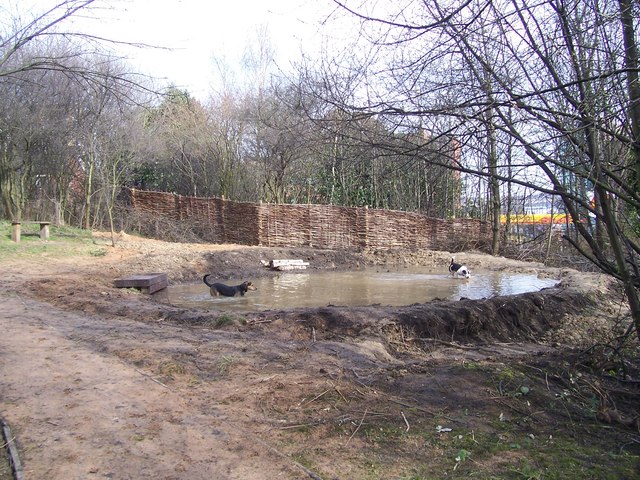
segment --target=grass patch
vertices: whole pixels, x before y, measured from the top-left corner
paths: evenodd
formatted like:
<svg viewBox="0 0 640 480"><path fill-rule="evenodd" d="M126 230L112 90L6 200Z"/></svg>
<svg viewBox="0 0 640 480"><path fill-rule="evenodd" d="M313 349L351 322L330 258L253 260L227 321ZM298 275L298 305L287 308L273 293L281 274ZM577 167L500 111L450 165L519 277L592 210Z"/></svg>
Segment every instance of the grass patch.
<svg viewBox="0 0 640 480"><path fill-rule="evenodd" d="M468 422L453 422L440 418L419 418L420 414L409 416L410 428L402 421L394 404L389 411L383 404L367 406L372 409L364 418L359 407L351 404L346 422L344 414L336 417L339 410L325 408L325 404L331 404L329 395L325 395L308 405L317 407L315 412L303 410L298 420L302 426L306 419L317 417L328 411L326 427L310 425L307 429L282 432L285 438L301 438L295 435L303 435L322 445L322 435L327 435L328 444L339 442L344 449L344 454L336 454L336 464L351 465L353 479L386 478L428 480L454 478L467 479L578 480L636 478L640 457L634 452L621 452L619 443L613 438L607 439L609 428L596 423L581 421L578 431L560 423L535 422L529 416L507 408L503 419L499 409L484 412L482 423L472 428L464 425ZM520 387L524 384L529 385L532 380L512 367L502 367L487 373L487 384L503 381L505 387L503 399L524 410L528 402L538 403L541 399L523 393ZM313 450L302 452L294 446L292 454L304 456L307 465L322 465L321 459L329 453L321 449L316 457ZM454 418L464 419L465 406L461 405L447 414ZM540 407L532 406L538 413ZM495 390L486 390L495 395Z"/></svg>
<svg viewBox="0 0 640 480"><path fill-rule="evenodd" d="M477 371L482 371L486 370L486 367L481 362L470 360L472 361L464 361L462 364L462 368L466 370Z"/></svg>
<svg viewBox="0 0 640 480"><path fill-rule="evenodd" d="M233 356L221 356L216 363L216 369L220 375L224 375L228 373L230 368L236 360Z"/></svg>
<svg viewBox="0 0 640 480"><path fill-rule="evenodd" d="M525 374L510 367L507 366L497 371L494 379L497 391L500 396L518 397L528 395L530 392L532 383Z"/></svg>
<svg viewBox="0 0 640 480"><path fill-rule="evenodd" d="M160 374L171 379L174 379L176 375L185 375L185 370L184 366L172 361L164 361L159 366L159 370Z"/></svg>
<svg viewBox="0 0 640 480"><path fill-rule="evenodd" d="M50 225L49 241L40 240L38 225L26 224L22 226L21 241L17 243L11 240L12 225L10 221L0 219L0 260L15 258L39 257L44 256L61 258L83 254L97 257L106 255L107 251L105 247L96 244L90 231L67 226Z"/></svg>
<svg viewBox="0 0 640 480"><path fill-rule="evenodd" d="M3 445L0 449L0 480L13 480L14 477L8 455L6 449ZM0 435L0 441L3 441L3 437Z"/></svg>
<svg viewBox="0 0 640 480"><path fill-rule="evenodd" d="M236 315L229 313L222 313L213 320L207 322L207 326L210 328L222 328L226 326L235 325L243 325L246 323L246 319L244 317Z"/></svg>
<svg viewBox="0 0 640 480"><path fill-rule="evenodd" d="M97 257L101 257L106 256L107 252L107 249L103 247L98 247L92 249L88 252L90 256Z"/></svg>

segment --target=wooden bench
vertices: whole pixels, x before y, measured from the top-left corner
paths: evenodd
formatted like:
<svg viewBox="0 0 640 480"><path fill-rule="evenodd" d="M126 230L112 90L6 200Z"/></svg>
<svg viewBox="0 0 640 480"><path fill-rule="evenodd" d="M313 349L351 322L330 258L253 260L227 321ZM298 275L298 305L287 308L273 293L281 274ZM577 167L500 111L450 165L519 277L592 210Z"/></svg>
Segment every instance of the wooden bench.
<svg viewBox="0 0 640 480"><path fill-rule="evenodd" d="M13 242L19 243L21 239L21 225L26 224L38 224L40 227L40 239L47 241L49 238L49 226L51 222L45 221L24 221L22 222L12 222L12 234L11 238Z"/></svg>

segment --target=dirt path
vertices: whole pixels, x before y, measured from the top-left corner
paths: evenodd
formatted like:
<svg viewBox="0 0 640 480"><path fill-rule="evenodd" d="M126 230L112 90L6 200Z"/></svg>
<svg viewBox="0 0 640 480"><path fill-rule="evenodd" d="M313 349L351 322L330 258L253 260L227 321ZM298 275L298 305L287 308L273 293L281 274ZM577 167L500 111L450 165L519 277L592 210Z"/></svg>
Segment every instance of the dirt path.
<svg viewBox="0 0 640 480"><path fill-rule="evenodd" d="M209 385L191 385L175 382L170 386L154 379L154 374L135 367L105 352L116 350L129 352L168 343L176 350L191 350L201 341L184 329L168 326L157 328L129 321L110 322L108 329L99 319L67 313L30 299L25 300L14 295L2 294L3 315L0 319L2 362L2 408L20 440L26 478L84 479L95 478L218 478L223 479L308 478L293 462L280 456L250 430L245 418L237 418L219 403L223 398Z"/></svg>
<svg viewBox="0 0 640 480"><path fill-rule="evenodd" d="M534 415L537 423L500 434L505 441L548 435L557 425L557 414L543 411L560 387L540 382L540 398L496 395L519 389L511 372L496 385L495 374L524 359L556 354L556 347L529 340L586 320L565 315L562 309L579 305L570 294L534 295L510 304L508 298L497 302L420 305L404 308L369 307L357 309L324 308L263 313L246 318L247 323L212 329L219 312L176 309L156 298L112 287L114 277L147 271L168 271L172 281L196 281L204 273L265 275L261 260L278 255L309 259L320 268L353 268L365 261L444 262L449 253L405 254L365 257L350 252L290 251L229 246L181 245L127 238L103 255L65 258L16 258L3 262L0 283L0 411L16 436L27 479L288 479L451 478L452 468L461 479L475 468L489 476L501 471L506 457L499 452L462 467L453 462L462 440L470 434L476 443L484 434L493 435L495 419ZM505 259L493 259L493 268L540 269ZM491 261L480 254L465 256L486 268ZM595 277L589 280L591 290L602 288L605 282ZM521 334L521 341L483 341L490 337L507 339ZM439 432L441 425L454 427L459 436ZM427 343L412 337L432 335ZM591 322L591 337L600 330ZM444 472L442 477L425 473Z"/></svg>

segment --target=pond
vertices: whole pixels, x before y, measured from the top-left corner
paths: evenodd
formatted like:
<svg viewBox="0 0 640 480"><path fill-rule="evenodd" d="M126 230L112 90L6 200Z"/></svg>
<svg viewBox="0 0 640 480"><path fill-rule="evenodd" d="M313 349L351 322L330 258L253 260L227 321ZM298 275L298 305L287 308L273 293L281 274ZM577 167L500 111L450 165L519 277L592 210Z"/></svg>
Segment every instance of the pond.
<svg viewBox="0 0 640 480"><path fill-rule="evenodd" d="M329 305L352 306L382 305L401 306L427 302L434 299L457 300L464 298L477 299L536 291L556 285L559 280L540 278L534 274L498 272L473 272L470 279L455 278L447 273L414 267L395 270L377 268L343 272L331 271L307 273L303 271L297 272L284 272L276 276L253 279L240 279L223 282L229 284L238 284L245 280L250 280L258 289L238 297L212 297L207 286L203 282L168 286L166 295L170 304L187 308L212 308L240 312L250 312L301 307L316 307Z"/></svg>

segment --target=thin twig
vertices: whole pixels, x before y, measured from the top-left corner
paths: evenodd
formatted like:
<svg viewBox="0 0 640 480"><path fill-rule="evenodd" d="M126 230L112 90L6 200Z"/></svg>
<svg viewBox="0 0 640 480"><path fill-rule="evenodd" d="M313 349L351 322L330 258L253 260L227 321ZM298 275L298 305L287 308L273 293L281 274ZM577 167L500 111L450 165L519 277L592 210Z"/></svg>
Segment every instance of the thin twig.
<svg viewBox="0 0 640 480"><path fill-rule="evenodd" d="M300 428L315 426L322 424L319 422L314 422L312 423L302 424L298 424L280 427L280 430L284 430Z"/></svg>
<svg viewBox="0 0 640 480"><path fill-rule="evenodd" d="M429 409L415 405L409 404L389 397L389 401L403 406L421 411L435 417L439 416L447 420L454 422L460 422L459 420L449 417L441 413L437 414Z"/></svg>
<svg viewBox="0 0 640 480"><path fill-rule="evenodd" d="M1 444L0 443L0 448L5 448L13 442L15 441L15 436L13 436L5 442Z"/></svg>
<svg viewBox="0 0 640 480"><path fill-rule="evenodd" d="M322 480L322 477L298 462L294 460L259 438L255 438L255 442L259 443L272 452L285 460L292 463L296 467L306 473L311 479L316 480Z"/></svg>
<svg viewBox="0 0 640 480"><path fill-rule="evenodd" d="M274 321L273 319L268 319L266 320L253 320L246 323L249 325L255 325L259 324L270 323Z"/></svg>
<svg viewBox="0 0 640 480"><path fill-rule="evenodd" d="M431 342L440 344L454 348L458 349L467 350L477 350L481 346L468 346L455 343L434 338L424 338L420 337L415 339L425 342Z"/></svg>
<svg viewBox="0 0 640 480"><path fill-rule="evenodd" d="M405 415L403 411L400 412L405 423L407 428L406 427L406 432L408 432L410 428L409 424Z"/></svg>
<svg viewBox="0 0 640 480"><path fill-rule="evenodd" d="M357 427L351 435L345 444L346 447L350 441L360 428L363 423L364 419L367 414L368 409L365 409L365 411Z"/></svg>
<svg viewBox="0 0 640 480"><path fill-rule="evenodd" d="M305 405L313 402L321 397L327 393L330 389L328 389L326 390L312 399L307 402L306 402L301 405Z"/></svg>
<svg viewBox="0 0 640 480"><path fill-rule="evenodd" d="M534 415L538 414L539 413L543 413L543 411L537 412L528 413L521 410L511 405L507 402L504 401L498 397L494 398L492 398L502 405L506 407L511 409L517 413L533 420L537 422L538 420Z"/></svg>
<svg viewBox="0 0 640 480"><path fill-rule="evenodd" d="M346 404L347 403L349 402L347 400L342 393L338 388L337 386L334 386L335 391L339 394Z"/></svg>
<svg viewBox="0 0 640 480"><path fill-rule="evenodd" d="M168 388L166 389L172 390L172 389L158 380L154 378L150 375L143 372L136 368L135 371L144 376L150 379L163 387Z"/></svg>
<svg viewBox="0 0 640 480"><path fill-rule="evenodd" d="M17 297L23 305L25 307L27 307L27 303L23 300L22 296L16 294Z"/></svg>

